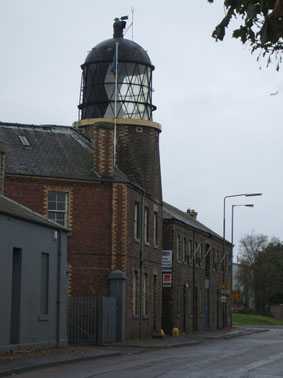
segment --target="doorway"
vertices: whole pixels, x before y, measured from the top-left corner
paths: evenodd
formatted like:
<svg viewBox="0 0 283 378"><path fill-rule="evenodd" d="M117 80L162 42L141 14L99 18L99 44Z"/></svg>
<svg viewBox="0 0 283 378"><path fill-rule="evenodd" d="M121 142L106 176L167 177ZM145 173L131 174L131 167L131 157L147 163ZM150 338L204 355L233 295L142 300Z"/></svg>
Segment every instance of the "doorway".
<svg viewBox="0 0 283 378"><path fill-rule="evenodd" d="M12 281L11 302L11 306L10 329L10 344L19 344L20 334L20 323L21 301L21 281L22 259L22 250L19 248L13 248L12 267Z"/></svg>

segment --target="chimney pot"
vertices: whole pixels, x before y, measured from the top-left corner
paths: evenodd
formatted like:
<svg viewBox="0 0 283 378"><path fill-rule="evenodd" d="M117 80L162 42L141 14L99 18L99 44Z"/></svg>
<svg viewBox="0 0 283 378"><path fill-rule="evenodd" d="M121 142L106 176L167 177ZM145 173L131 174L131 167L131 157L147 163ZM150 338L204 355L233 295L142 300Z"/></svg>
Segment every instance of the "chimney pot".
<svg viewBox="0 0 283 378"><path fill-rule="evenodd" d="M197 219L197 217L198 213L193 209L187 209L187 214L189 215L195 219Z"/></svg>

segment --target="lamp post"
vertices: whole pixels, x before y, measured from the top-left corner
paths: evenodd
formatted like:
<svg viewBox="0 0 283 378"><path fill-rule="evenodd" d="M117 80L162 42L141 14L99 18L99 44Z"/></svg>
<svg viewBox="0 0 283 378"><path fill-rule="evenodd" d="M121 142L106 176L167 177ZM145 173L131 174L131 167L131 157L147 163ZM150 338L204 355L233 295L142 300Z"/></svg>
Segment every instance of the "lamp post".
<svg viewBox="0 0 283 378"><path fill-rule="evenodd" d="M228 195L224 197L223 215L223 252L225 252L225 203L227 202L225 202L227 198L243 196L249 197L256 196L260 196L263 194L261 193L246 193L242 194Z"/></svg>
<svg viewBox="0 0 283 378"><path fill-rule="evenodd" d="M232 288L233 291L233 250L234 246L233 242L234 230L234 208L237 207L241 206L242 207L250 207L250 208L254 207L254 204L240 204L234 205L233 203L232 207L231 226L231 246L232 250L231 257L231 270ZM231 326L232 324L232 310L231 312ZM230 307L233 307L233 298L232 301L232 306Z"/></svg>
<svg viewBox="0 0 283 378"><path fill-rule="evenodd" d="M223 265L223 286L225 283L225 210L226 200L227 198L244 196L247 197L260 196L263 194L261 193L242 193L240 194L228 195L224 197L223 210L223 256L221 261ZM223 303L222 316L223 323L222 324L222 328L224 328L226 324L225 308L225 303ZM233 246L232 248L232 253L233 251Z"/></svg>

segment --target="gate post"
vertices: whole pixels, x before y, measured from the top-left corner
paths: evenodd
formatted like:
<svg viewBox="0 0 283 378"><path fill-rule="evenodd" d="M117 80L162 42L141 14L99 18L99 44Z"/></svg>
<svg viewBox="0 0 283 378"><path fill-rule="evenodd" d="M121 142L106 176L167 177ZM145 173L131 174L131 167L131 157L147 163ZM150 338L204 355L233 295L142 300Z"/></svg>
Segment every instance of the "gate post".
<svg viewBox="0 0 283 378"><path fill-rule="evenodd" d="M117 311L116 334L116 341L123 341L125 338L125 322L126 310L125 306L126 284L126 277L125 273L119 270L111 272L109 276L110 284L110 295L117 298Z"/></svg>

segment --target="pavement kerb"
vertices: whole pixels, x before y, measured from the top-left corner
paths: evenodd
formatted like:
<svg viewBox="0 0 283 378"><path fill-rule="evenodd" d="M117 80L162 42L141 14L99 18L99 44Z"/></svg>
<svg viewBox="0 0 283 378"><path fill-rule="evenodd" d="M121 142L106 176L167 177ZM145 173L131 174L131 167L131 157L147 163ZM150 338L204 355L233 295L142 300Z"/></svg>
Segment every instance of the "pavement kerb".
<svg viewBox="0 0 283 378"><path fill-rule="evenodd" d="M153 349L164 349L180 347L194 345L210 341L222 339L236 338L237 337L248 335L255 333L259 333L268 331L268 329L245 329L235 332L231 331L226 334L204 335L204 334L197 336L192 336L196 339L182 342L177 342L173 343L169 341L167 344L163 343L156 344L152 343L153 344L140 343L142 342L134 343L130 343L132 344L126 342L122 343L118 343L112 344L112 347L132 348ZM167 342L166 338L162 341Z"/></svg>
<svg viewBox="0 0 283 378"><path fill-rule="evenodd" d="M33 371L42 369L47 368L54 367L62 365L67 365L86 361L99 359L102 358L109 358L125 354L121 352L114 352L116 353L106 354L102 354L98 356L90 356L86 357L76 358L69 360L64 360L53 362L38 364L33 365L24 367L21 368L8 370L4 372L0 373L0 377L4 377L17 374L24 373L29 371Z"/></svg>
<svg viewBox="0 0 283 378"><path fill-rule="evenodd" d="M133 344L129 344L126 342L105 345L105 348L110 348L112 349L121 348L125 351L118 351L111 353L102 353L102 354L70 359L64 359L64 354L62 354L62 360L59 360L46 363L35 363L28 366L7 370L0 373L0 377L5 377L22 373L53 367L72 364L87 361L126 355L125 349L136 349L135 354L144 353L153 350L174 348L197 345L205 342L238 337L256 333L265 332L269 329L244 329L236 332L231 331L226 334L203 335L196 336L194 340L189 340L184 342L166 343L168 344L163 343L169 340L161 340L164 342L157 345L158 344L144 344L140 342Z"/></svg>

